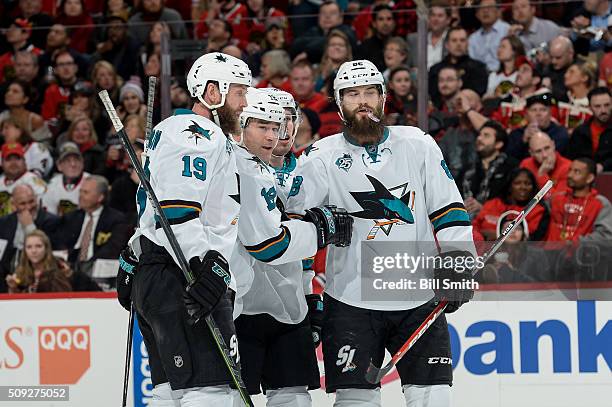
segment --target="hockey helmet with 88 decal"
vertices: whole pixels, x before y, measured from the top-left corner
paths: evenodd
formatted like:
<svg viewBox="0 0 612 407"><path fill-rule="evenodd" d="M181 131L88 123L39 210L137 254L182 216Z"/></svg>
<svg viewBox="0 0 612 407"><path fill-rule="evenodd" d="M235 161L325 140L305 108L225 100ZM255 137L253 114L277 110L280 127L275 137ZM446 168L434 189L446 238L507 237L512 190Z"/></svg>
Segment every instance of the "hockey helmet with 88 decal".
<svg viewBox="0 0 612 407"><path fill-rule="evenodd" d="M343 63L338 70L334 82L334 95L335 101L340 111L339 113L343 121L344 119L341 103L341 91L350 88L367 85L375 85L379 87L379 91L382 97L382 105L383 111L386 98L386 89L384 77L372 62L368 60L356 60Z"/></svg>

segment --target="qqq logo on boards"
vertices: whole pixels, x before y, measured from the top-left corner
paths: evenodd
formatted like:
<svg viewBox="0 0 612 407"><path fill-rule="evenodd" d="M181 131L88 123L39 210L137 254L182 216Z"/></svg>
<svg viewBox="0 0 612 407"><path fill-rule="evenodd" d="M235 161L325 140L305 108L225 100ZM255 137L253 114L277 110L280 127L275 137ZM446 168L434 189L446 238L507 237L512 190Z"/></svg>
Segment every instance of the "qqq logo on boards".
<svg viewBox="0 0 612 407"><path fill-rule="evenodd" d="M90 366L90 331L89 326L42 326L38 328L39 346L40 370L40 384L46 385L57 384L73 384L77 383Z"/></svg>

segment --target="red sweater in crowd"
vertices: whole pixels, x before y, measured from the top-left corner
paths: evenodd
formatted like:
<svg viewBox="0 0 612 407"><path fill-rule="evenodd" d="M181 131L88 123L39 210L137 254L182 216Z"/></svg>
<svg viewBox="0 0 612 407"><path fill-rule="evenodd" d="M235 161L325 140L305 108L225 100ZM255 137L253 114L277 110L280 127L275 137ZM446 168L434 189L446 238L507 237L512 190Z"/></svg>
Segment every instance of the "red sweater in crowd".
<svg viewBox="0 0 612 407"><path fill-rule="evenodd" d="M550 241L558 241L567 240L576 241L581 236L587 235L593 232L595 221L603 207L603 203L598 197L598 191L594 189L585 197L578 198L573 196L573 192L571 188L567 188L563 191L560 191L554 194L551 200L551 217L547 235L545 240Z"/></svg>
<svg viewBox="0 0 612 407"><path fill-rule="evenodd" d="M315 112L319 112L327 105L328 101L327 97L321 93L315 91L309 98L304 100L298 101L300 108L307 108Z"/></svg>
<svg viewBox="0 0 612 407"><path fill-rule="evenodd" d="M538 186L538 190L542 188L547 181L552 180L554 184L554 186L551 192L562 191L567 188L567 178L572 161L562 156L556 151L556 157L555 166L551 172L543 175L538 175L538 170L540 166L533 157L526 158L520 163L520 167L530 170L536 178Z"/></svg>
<svg viewBox="0 0 612 407"><path fill-rule="evenodd" d="M523 208L523 206L515 205L506 203L500 198L495 198L485 202L482 208L472 223L473 227L478 233L496 236L497 223L500 216L507 211L512 210L520 212ZM530 236L537 230L545 213L545 209L542 205L538 205L527 215L526 220Z"/></svg>
<svg viewBox="0 0 612 407"><path fill-rule="evenodd" d="M60 119L64 112L65 106L69 100L71 89L70 87L64 87L54 84L49 85L44 94L44 97L41 112L42 117L46 120L56 118Z"/></svg>
<svg viewBox="0 0 612 407"><path fill-rule="evenodd" d="M219 18L228 22L232 25L233 38L240 40L238 46L242 49L244 49L248 43L249 35L249 28L246 22L248 18L248 10L245 4L237 3L229 10L222 10L219 14L214 16L214 18ZM206 22L208 11L204 11L201 15L199 20L195 27L195 32L196 38L204 38L208 32L208 26Z"/></svg>

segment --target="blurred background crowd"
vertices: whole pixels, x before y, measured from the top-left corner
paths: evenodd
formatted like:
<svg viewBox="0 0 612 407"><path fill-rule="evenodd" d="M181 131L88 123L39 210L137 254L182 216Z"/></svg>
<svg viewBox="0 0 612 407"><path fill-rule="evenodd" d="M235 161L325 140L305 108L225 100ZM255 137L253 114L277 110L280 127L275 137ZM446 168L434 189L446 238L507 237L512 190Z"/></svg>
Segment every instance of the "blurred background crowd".
<svg viewBox="0 0 612 407"><path fill-rule="evenodd" d="M427 2L427 72L418 72L417 6L413 0L335 1L307 0L3 0L0 4L0 128L1 158L0 183L0 293L112 289L116 260L136 225L137 178L96 94L108 90L137 152L143 151L148 76L161 77L166 38L172 75L167 93L172 109L191 107L184 76L192 61L204 52L223 51L249 63L257 87L276 87L292 93L302 109L302 121L293 151L298 156L316 140L339 132L342 127L332 89L336 70L345 61L360 58L372 60L387 79L386 124L391 125L417 125L418 78L428 78L428 130L439 145L473 220L475 240L491 241L550 178L556 184L545 200L533 211L481 278L492 283L593 280L611 280L605 247L612 242L611 180L605 172L612 171L612 31L612 3L607 0L561 1L432 0ZM156 124L162 117L159 88L153 116ZM323 284L324 274L320 255L317 280Z"/></svg>

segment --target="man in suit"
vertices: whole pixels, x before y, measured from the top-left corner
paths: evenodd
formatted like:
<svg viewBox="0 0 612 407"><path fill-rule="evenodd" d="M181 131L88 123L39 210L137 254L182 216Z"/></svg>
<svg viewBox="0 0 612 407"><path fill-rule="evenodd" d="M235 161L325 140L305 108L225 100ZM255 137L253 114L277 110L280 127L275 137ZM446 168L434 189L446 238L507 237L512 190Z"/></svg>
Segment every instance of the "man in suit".
<svg viewBox="0 0 612 407"><path fill-rule="evenodd" d="M6 292L7 288L5 282L6 275L11 273L16 260L16 255L22 250L26 235L35 229L39 229L45 232L49 237L55 249L57 245L57 239L55 238L58 228L60 222L60 218L48 212L39 206L39 200L31 186L27 184L16 185L11 196L11 204L15 211L8 215L0 217L0 292Z"/></svg>
<svg viewBox="0 0 612 407"><path fill-rule="evenodd" d="M427 45L428 49L427 56L427 66L428 70L434 65L442 61L448 52L444 46L446 35L451 23L451 8L446 0L435 0L431 2L429 10ZM418 42L417 33L415 32L408 35L407 38L409 52L407 63L409 67L417 67L417 58Z"/></svg>
<svg viewBox="0 0 612 407"><path fill-rule="evenodd" d="M105 205L109 190L109 183L104 177L93 175L85 179L82 184L79 195L79 209L64 216L62 220L62 227L63 245L69 252L68 259L77 269L88 273L96 259L118 259L129 238L129 228L125 216L120 212Z"/></svg>

